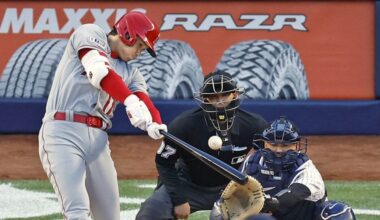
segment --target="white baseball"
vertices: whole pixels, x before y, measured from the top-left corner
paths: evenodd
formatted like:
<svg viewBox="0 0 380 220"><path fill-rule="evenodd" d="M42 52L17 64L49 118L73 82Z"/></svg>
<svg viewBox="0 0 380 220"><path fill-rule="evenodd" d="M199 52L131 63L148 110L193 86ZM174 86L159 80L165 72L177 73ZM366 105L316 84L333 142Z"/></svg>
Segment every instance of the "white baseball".
<svg viewBox="0 0 380 220"><path fill-rule="evenodd" d="M211 136L208 140L208 144L211 149L215 150L219 150L221 148L222 144L222 139L218 136L214 135L216 136Z"/></svg>

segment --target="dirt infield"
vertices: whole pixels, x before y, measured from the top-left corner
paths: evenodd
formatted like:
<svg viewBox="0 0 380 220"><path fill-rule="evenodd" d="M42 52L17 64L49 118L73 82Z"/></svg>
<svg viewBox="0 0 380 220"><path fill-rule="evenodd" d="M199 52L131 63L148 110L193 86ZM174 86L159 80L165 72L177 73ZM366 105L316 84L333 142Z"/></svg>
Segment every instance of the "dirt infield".
<svg viewBox="0 0 380 220"><path fill-rule="evenodd" d="M319 169L326 180L380 180L380 136L310 136L309 142L308 154ZM111 136L110 139L111 152L116 165L119 178L124 179L134 178L138 179L155 178L157 174L154 163L154 156L160 142L151 140L146 136ZM46 175L43 171L38 156L38 144L36 135L0 135L0 179L46 179Z"/></svg>

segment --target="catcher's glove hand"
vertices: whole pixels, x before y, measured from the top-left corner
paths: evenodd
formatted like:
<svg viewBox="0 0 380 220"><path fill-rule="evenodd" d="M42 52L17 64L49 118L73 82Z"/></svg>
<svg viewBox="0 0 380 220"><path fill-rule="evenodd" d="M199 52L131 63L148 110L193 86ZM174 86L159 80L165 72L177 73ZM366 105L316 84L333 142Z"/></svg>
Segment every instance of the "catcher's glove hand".
<svg viewBox="0 0 380 220"><path fill-rule="evenodd" d="M269 195L265 195L265 199L264 206L261 211L262 213L266 213L275 211L279 208L280 204L278 199L275 197L273 197Z"/></svg>
<svg viewBox="0 0 380 220"><path fill-rule="evenodd" d="M258 214L264 206L265 199L263 189L261 184L257 180L250 176L248 176L248 181L245 185L241 185L233 181L230 182L222 193L220 203L221 210L224 220L239 220L251 215Z"/></svg>

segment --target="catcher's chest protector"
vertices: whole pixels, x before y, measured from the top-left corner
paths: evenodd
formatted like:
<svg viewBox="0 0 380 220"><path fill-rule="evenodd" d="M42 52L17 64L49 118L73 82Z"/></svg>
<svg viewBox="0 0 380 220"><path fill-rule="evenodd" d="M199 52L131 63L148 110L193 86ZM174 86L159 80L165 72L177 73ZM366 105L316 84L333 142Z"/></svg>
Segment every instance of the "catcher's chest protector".
<svg viewBox="0 0 380 220"><path fill-rule="evenodd" d="M298 168L299 167L308 160L308 156L300 154L297 161L295 162L294 166L291 170L273 173L275 172L267 167L265 163L261 165L259 162L263 155L259 152L257 152L249 158L246 169L246 173L251 176L258 180L262 185L266 194L273 196L283 189L287 188L295 175Z"/></svg>

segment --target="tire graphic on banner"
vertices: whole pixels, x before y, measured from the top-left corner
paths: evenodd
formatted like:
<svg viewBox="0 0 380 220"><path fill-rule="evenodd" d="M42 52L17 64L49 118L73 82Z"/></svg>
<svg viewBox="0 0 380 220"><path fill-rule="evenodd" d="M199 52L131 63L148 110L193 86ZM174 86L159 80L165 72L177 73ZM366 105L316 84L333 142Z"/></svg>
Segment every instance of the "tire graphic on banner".
<svg viewBox="0 0 380 220"><path fill-rule="evenodd" d="M306 76L302 62L298 53L291 45L283 41L261 40L255 41L246 41L235 44L225 51L219 63L217 64L216 69L225 71L231 74L237 80L239 85L245 88L247 98L264 99L305 99L309 98L309 90Z"/></svg>
<svg viewBox="0 0 380 220"><path fill-rule="evenodd" d="M0 78L0 97L11 98L40 98L47 97L49 93L56 68L62 56L68 40L54 39L49 40L40 40L29 42L21 46L12 56L8 62Z"/></svg>
<svg viewBox="0 0 380 220"><path fill-rule="evenodd" d="M152 98L167 99L175 98L180 99L192 98L195 91L198 91L202 84L203 78L202 70L198 59L192 48L187 44L181 41L167 40L159 40L156 45L156 52L158 56L155 59L145 52L135 60L128 62L134 67L138 67L147 82L149 94ZM68 41L64 39L49 39L29 42L20 47L12 56L5 68L0 79L0 97L11 98L47 98L50 90L55 71L62 56Z"/></svg>
<svg viewBox="0 0 380 220"><path fill-rule="evenodd" d="M138 67L146 79L148 86L148 91L151 97L163 99L188 99L193 97L193 93L199 90L203 82L203 75L200 63L193 49L185 42L174 40L159 40L155 46L157 54L156 58L151 57L148 53L143 53L141 56L134 60L130 61L131 67Z"/></svg>

